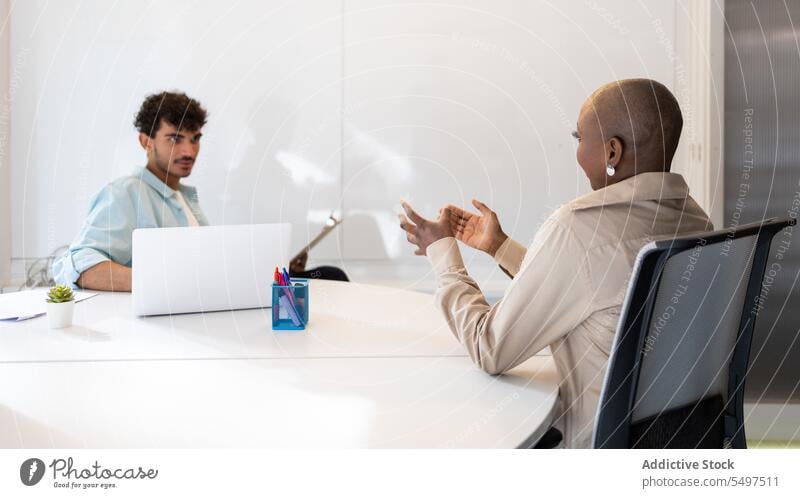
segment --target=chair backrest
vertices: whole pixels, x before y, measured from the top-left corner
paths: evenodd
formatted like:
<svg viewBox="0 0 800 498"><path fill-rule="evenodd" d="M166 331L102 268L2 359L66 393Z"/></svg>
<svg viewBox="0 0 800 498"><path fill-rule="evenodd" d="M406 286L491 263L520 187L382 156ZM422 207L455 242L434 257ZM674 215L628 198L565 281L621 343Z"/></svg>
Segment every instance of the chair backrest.
<svg viewBox="0 0 800 498"><path fill-rule="evenodd" d="M762 285L772 237L784 228L795 224L795 219L771 219L731 229L702 233L649 243L638 254L621 313L598 407L593 438L595 448L745 448L743 404L744 386L755 319L763 303Z"/></svg>

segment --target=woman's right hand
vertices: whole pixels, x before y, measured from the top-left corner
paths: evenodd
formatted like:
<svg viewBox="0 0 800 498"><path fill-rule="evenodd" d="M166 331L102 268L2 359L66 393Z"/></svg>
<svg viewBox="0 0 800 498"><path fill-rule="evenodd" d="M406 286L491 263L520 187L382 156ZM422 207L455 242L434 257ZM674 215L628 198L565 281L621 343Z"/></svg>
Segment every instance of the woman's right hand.
<svg viewBox="0 0 800 498"><path fill-rule="evenodd" d="M496 213L483 203L473 198L472 203L478 210L480 214L475 214L453 205L445 206L450 209L450 219L451 227L456 239L468 246L485 252L493 257L508 237L502 230Z"/></svg>

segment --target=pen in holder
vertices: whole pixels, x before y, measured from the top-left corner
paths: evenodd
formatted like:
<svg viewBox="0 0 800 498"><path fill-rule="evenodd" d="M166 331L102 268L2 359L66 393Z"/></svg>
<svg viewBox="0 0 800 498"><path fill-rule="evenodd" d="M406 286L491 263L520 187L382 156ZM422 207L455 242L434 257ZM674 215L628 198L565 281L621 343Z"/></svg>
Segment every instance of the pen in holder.
<svg viewBox="0 0 800 498"><path fill-rule="evenodd" d="M308 322L309 312L309 288L307 279L292 279L290 284L286 285L282 285L277 283L272 283L272 330L304 330Z"/></svg>

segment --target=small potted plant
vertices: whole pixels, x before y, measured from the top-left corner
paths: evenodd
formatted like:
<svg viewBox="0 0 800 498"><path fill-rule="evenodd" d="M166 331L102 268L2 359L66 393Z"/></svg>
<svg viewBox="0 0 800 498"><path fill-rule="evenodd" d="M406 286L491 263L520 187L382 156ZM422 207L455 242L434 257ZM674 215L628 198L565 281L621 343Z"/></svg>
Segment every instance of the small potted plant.
<svg viewBox="0 0 800 498"><path fill-rule="evenodd" d="M74 308L74 293L70 287L63 285L57 285L49 289L46 304L50 327L52 329L71 327Z"/></svg>

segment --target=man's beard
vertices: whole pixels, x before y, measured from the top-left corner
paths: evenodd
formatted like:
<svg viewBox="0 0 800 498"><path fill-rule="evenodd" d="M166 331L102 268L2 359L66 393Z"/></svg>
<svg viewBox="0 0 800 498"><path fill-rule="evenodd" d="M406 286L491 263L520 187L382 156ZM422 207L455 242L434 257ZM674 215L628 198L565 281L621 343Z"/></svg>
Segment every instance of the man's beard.
<svg viewBox="0 0 800 498"><path fill-rule="evenodd" d="M189 176L187 175L180 175L180 171L179 168L169 169L170 161L169 157L164 161L159 153L157 148L154 148L154 155L155 161L157 168L165 173L169 176L181 177L182 176Z"/></svg>

